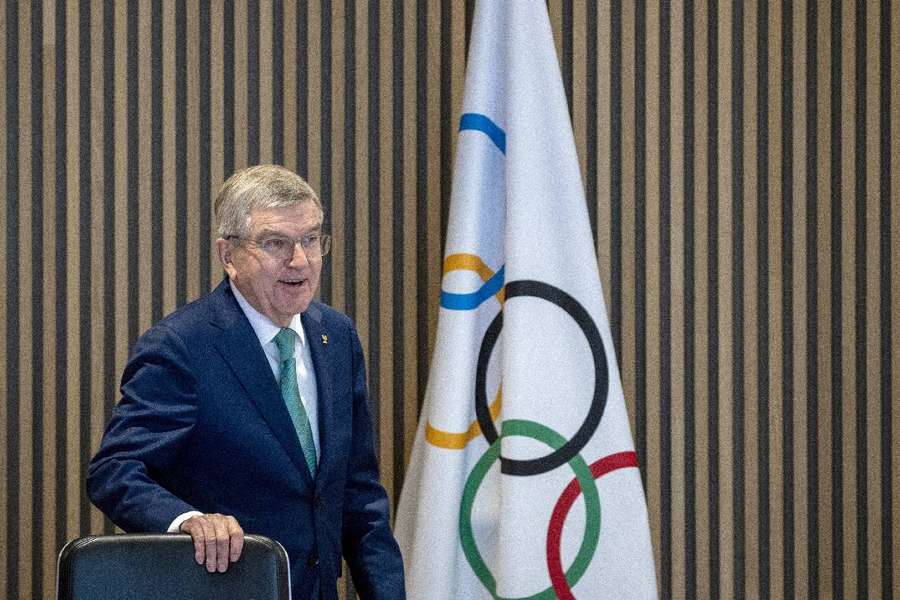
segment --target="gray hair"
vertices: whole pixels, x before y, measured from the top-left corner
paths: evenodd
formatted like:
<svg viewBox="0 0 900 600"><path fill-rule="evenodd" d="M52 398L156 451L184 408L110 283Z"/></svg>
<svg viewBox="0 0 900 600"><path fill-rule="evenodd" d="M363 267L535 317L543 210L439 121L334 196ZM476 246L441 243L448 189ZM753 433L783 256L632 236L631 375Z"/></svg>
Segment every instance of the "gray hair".
<svg viewBox="0 0 900 600"><path fill-rule="evenodd" d="M249 233L249 223L251 211L288 207L312 201L323 216L321 202L309 184L301 177L288 169L278 165L258 165L237 171L226 180L220 189L214 202L214 211L218 227L218 237L225 238L231 236L246 237Z"/></svg>

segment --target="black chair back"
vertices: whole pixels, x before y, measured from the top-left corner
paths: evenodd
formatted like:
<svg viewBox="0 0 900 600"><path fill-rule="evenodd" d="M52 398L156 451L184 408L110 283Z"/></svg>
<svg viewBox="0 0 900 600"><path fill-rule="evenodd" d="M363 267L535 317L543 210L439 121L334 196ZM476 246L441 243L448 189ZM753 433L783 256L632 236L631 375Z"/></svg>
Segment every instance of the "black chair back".
<svg viewBox="0 0 900 600"><path fill-rule="evenodd" d="M290 580L287 553L279 543L263 536L246 535L242 555L238 561L230 564L226 573L209 573L194 560L194 551L190 536L177 534L126 534L120 535L83 537L67 543L60 552L57 575L57 600L174 600L181 599L202 600L223 599L286 600L290 598Z"/></svg>

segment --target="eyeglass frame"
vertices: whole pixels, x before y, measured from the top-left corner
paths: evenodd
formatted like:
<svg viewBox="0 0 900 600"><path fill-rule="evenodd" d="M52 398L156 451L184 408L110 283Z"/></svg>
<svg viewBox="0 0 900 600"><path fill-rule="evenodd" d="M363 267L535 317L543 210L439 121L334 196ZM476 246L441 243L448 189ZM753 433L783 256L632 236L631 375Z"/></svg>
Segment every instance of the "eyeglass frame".
<svg viewBox="0 0 900 600"><path fill-rule="evenodd" d="M225 240L236 240L252 244L257 247L265 254L271 258L283 261L289 260L293 257L296 246L299 244L307 258L318 259L323 258L331 251L332 236L318 232L310 232L297 239L288 236L276 234L267 235L259 240L253 238L234 235L224 236ZM284 250L284 256L280 256L265 248L264 243L273 240L279 240L290 242L290 246ZM313 254L309 252L319 245L319 254Z"/></svg>

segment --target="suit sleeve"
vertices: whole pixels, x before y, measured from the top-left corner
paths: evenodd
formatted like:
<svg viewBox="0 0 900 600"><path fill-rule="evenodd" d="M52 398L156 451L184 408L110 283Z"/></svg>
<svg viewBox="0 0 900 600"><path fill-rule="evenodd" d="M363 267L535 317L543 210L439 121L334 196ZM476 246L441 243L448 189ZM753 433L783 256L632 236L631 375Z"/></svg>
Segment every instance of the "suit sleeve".
<svg viewBox="0 0 900 600"><path fill-rule="evenodd" d="M403 566L399 547L390 529L388 498L379 480L377 460L375 455L362 349L356 332L351 325L353 382L353 433L345 492L342 540L343 552L352 574L354 583L362 599L400 599L405 598Z"/></svg>
<svg viewBox="0 0 900 600"><path fill-rule="evenodd" d="M189 355L183 341L175 332L163 325L156 325L137 342L122 378L121 400L114 410L98 451L88 466L87 489L90 500L117 525L128 532L165 532L174 518L194 508L175 496L164 485L165 474L178 458L193 428L197 414L195 381L189 365Z"/></svg>

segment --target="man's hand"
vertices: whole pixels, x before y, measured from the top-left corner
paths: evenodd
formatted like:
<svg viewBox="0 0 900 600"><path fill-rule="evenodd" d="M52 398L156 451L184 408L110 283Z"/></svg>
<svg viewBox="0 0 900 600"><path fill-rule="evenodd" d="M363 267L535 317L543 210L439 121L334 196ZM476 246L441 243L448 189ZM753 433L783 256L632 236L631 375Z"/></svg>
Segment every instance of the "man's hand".
<svg viewBox="0 0 900 600"><path fill-rule="evenodd" d="M205 564L208 572L226 572L229 562L236 562L239 558L244 544L244 534L236 519L232 516L217 514L205 514L188 518L180 525L180 530L191 535L194 545L196 562L200 565Z"/></svg>

